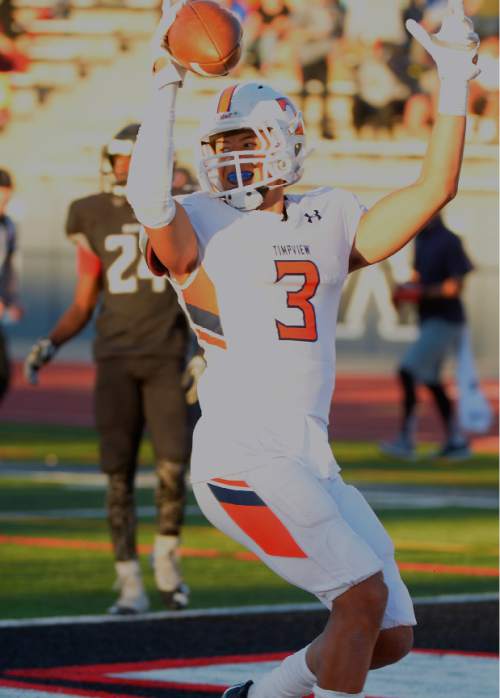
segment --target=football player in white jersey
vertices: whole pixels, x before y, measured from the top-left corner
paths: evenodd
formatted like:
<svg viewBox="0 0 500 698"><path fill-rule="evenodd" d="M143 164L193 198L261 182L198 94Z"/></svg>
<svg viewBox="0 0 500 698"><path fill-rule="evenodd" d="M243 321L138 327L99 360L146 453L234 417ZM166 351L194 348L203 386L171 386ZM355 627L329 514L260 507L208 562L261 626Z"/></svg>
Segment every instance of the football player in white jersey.
<svg viewBox="0 0 500 698"><path fill-rule="evenodd" d="M368 212L349 191L325 188L302 195L288 195L285 187L300 180L307 151L302 117L288 97L259 82L235 85L222 91L201 131L199 150L201 192L174 199L171 194L175 100L185 72L161 49L161 38L175 16L176 7L165 11L155 41L153 97L138 136L128 182L128 197L145 230L145 253L151 270L168 275L205 351L207 368L198 386L202 415L195 432L191 479L198 502L209 521L249 548L282 577L317 596L332 612L322 634L259 680L230 687L224 695L233 698L299 698L313 691L316 698L362 697L368 670L396 662L410 651L415 618L409 594L399 575L390 538L357 489L344 485L327 441L327 417L334 384L336 318L342 286L349 271L386 259L408 242L456 194L463 149L468 81L478 74L475 62L478 40L459 3L450 0L449 12L437 37L430 37L420 25L410 21L407 28L435 58L441 81L439 110L418 180L379 201Z"/></svg>

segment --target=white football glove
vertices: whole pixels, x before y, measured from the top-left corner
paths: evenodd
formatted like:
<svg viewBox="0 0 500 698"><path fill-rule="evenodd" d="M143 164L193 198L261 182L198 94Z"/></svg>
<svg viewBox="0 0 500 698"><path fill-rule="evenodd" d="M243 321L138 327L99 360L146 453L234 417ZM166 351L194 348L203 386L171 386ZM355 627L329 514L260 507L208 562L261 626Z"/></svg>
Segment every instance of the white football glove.
<svg viewBox="0 0 500 698"><path fill-rule="evenodd" d="M463 14L463 0L448 0L448 8L440 30L431 37L424 28L414 20L406 21L406 27L410 34L422 45L435 61L440 79L458 82L466 82L478 76L481 70L475 64L479 42L479 37L474 31L472 21Z"/></svg>
<svg viewBox="0 0 500 698"><path fill-rule="evenodd" d="M31 385L38 385L38 371L53 358L57 350L56 346L52 342L49 338L41 338L32 347L24 363L24 374L25 378Z"/></svg>
<svg viewBox="0 0 500 698"><path fill-rule="evenodd" d="M204 359L201 355L198 354L193 356L187 364L182 379L182 387L185 389L186 401L188 405L194 405L198 400L198 395L197 388L199 380L206 367L206 363Z"/></svg>
<svg viewBox="0 0 500 698"><path fill-rule="evenodd" d="M171 6L169 0L164 0L162 7L162 16L151 41L151 52L153 75L155 86L159 89L167 84L178 83L182 84L187 70L175 62L170 54L166 49L164 45L166 35L170 27L173 23L180 9L185 5L188 0L179 0Z"/></svg>

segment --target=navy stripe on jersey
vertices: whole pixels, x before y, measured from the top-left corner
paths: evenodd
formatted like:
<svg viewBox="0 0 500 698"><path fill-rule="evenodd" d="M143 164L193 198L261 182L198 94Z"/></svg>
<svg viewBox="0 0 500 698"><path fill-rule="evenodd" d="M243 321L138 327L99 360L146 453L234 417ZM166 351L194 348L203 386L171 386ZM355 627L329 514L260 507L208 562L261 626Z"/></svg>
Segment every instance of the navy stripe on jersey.
<svg viewBox="0 0 500 698"><path fill-rule="evenodd" d="M186 303L187 310L194 324L210 331L220 336L224 336L219 316L212 313L210 311L204 310L196 306Z"/></svg>
<svg viewBox="0 0 500 698"><path fill-rule="evenodd" d="M210 483L208 483L210 489L219 502L237 505L250 506L266 506L265 504L256 493L252 491L228 489L226 488L216 486Z"/></svg>

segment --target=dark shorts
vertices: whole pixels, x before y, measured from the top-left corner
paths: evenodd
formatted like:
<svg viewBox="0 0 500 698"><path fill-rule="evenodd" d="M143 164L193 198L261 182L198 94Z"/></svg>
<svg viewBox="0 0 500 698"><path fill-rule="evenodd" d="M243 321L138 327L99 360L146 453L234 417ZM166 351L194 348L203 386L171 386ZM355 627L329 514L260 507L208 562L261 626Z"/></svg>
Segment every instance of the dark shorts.
<svg viewBox="0 0 500 698"><path fill-rule="evenodd" d="M167 460L179 463L187 463L189 456L189 432L184 391L180 385L184 360L164 357L120 358L97 360L97 373L94 397L95 404L96 425L100 438L101 469L107 473L135 471L137 454L143 431L146 425L150 435L156 460Z"/></svg>

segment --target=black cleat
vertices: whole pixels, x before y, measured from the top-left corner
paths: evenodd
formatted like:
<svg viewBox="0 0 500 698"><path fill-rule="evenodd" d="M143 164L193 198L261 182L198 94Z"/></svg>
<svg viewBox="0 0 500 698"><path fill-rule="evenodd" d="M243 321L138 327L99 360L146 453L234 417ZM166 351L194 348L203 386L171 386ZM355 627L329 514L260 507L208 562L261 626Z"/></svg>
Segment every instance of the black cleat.
<svg viewBox="0 0 500 698"><path fill-rule="evenodd" d="M169 610L183 610L188 606L190 590L186 584L182 583L177 588L172 591L165 591L159 590L159 593L165 607Z"/></svg>
<svg viewBox="0 0 500 698"><path fill-rule="evenodd" d="M247 681L247 682L234 685L230 687L223 693L221 698L247 698L249 689L253 682L252 680Z"/></svg>

